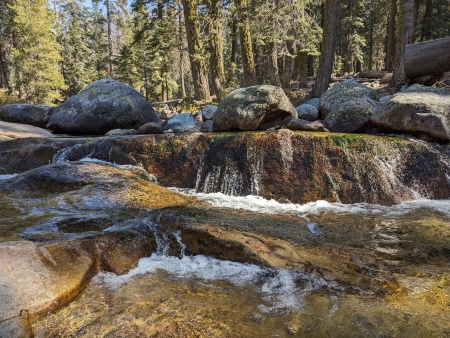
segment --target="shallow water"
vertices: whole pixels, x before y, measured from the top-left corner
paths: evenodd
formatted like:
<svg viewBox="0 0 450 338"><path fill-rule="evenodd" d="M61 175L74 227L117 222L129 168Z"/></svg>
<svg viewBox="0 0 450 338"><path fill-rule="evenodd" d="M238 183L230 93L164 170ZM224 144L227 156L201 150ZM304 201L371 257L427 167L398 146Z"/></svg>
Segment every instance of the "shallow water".
<svg viewBox="0 0 450 338"><path fill-rule="evenodd" d="M417 200L389 207L365 204L348 205L319 201L302 205L269 201L256 196L236 197L219 194L203 194L188 190L172 189L196 197L208 205L172 209L189 220L219 225L240 231L281 238L300 247L316 247L324 251L337 247L365 267L359 271L361 277L388 282L387 273L395 276L397 290L387 295L324 278L318 273L268 268L240 262L232 262L199 255L194 257L184 255L183 233L172 233L180 249L176 256L163 255L169 252L162 236L157 236L159 252L140 260L138 266L122 277L111 273L100 273L72 303L34 324L35 337L290 337L450 337L450 201ZM106 204L102 201L60 192L37 194L16 198L0 195L0 242L25 239L48 240L54 237L67 238L98 233L114 228L140 225L148 228L151 222L137 211ZM360 261L368 256L375 257L376 261Z"/></svg>
<svg viewBox="0 0 450 338"><path fill-rule="evenodd" d="M95 278L84 293L74 302L34 326L36 337L126 337L130 336L143 337L284 337L289 336L316 337L446 337L450 332L448 325L448 299L439 301L439 287L449 287L448 280L429 292L425 298L417 297L407 300L389 302L376 299L373 295L355 290L350 290L334 282L324 280L311 275L285 270L270 270L247 264L226 262L204 257L178 259L154 255L140 261L139 267L124 276L117 276L110 273L102 273Z"/></svg>

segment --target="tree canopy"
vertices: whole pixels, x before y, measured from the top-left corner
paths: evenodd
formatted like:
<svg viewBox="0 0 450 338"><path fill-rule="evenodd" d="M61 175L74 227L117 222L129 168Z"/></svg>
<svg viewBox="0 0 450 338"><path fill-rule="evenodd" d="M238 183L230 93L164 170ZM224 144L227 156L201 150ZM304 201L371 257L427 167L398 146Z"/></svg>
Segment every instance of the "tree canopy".
<svg viewBox="0 0 450 338"><path fill-rule="evenodd" d="M316 76L323 57L331 58L332 72L336 74L352 74L361 70L390 70L398 66L399 44L405 43L399 32L409 29L407 42L422 41L450 35L450 18L448 14L448 0L342 0L332 14L339 19L334 23L333 50L324 49L324 33L327 27L326 10L331 1L317 0L134 0L130 3L125 0L93 0L90 6L80 0L0 0L0 86L17 95L23 102L42 103L55 103L77 93L87 84L104 77L111 77L135 87L150 101L166 101L171 99L189 97L208 101L211 94L220 99L227 88L267 83L288 88L292 86L307 86L307 77ZM405 28L405 6L409 6L407 19L411 27Z"/></svg>

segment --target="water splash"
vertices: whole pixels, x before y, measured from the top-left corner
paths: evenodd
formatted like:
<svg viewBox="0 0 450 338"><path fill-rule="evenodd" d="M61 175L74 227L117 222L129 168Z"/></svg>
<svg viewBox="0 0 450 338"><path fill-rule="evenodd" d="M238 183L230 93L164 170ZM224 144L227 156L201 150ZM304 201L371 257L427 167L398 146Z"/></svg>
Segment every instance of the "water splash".
<svg viewBox="0 0 450 338"><path fill-rule="evenodd" d="M436 200L420 199L404 202L391 206L385 206L374 204L363 203L345 204L335 202L331 203L323 200L302 204L288 203L282 203L272 199L269 200L259 196L250 195L246 196L229 196L222 193L198 193L194 190L173 188L173 186L170 190L186 195L195 197L210 204L215 207L239 209L261 213L270 214L285 213L298 215L319 214L331 212L341 214L380 215L390 216L403 215L419 209L428 209L432 211L436 211L444 214L450 217L450 199L446 200Z"/></svg>

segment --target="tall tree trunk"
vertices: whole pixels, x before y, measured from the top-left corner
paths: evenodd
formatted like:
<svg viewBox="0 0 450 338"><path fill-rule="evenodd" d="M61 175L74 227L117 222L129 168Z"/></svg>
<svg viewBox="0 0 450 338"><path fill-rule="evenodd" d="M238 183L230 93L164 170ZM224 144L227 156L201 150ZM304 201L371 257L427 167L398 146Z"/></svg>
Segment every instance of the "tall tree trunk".
<svg viewBox="0 0 450 338"><path fill-rule="evenodd" d="M327 91L333 67L334 53L335 44L338 25L339 1L337 0L326 0L325 6L324 25L320 61L315 85L311 94L311 97L320 97L323 93Z"/></svg>
<svg viewBox="0 0 450 338"><path fill-rule="evenodd" d="M223 87L225 80L224 62L223 53L223 45L222 26L221 17L222 7L221 0L212 0L207 2L209 10L210 24L210 41L209 45L210 59L210 66L215 94L217 99L221 99L223 91Z"/></svg>
<svg viewBox="0 0 450 338"><path fill-rule="evenodd" d="M391 72L393 69L394 60L395 56L396 36L396 32L395 27L396 29L397 9L397 0L390 0L390 10L388 19L387 34L386 52L385 63L385 67L387 71Z"/></svg>
<svg viewBox="0 0 450 338"><path fill-rule="evenodd" d="M239 12L240 22L242 26L240 28L241 53L242 57L243 71L243 86L251 86L256 84L256 74L254 58L252 44L248 11L247 0L235 0L236 7Z"/></svg>
<svg viewBox="0 0 450 338"><path fill-rule="evenodd" d="M184 59L183 37L182 15L181 12L181 0L178 0L178 7L179 11L178 18L178 23L179 45L179 52L180 56L179 65L180 78L181 96L182 99L186 98L185 80L183 63Z"/></svg>
<svg viewBox="0 0 450 338"><path fill-rule="evenodd" d="M307 87L308 67L308 56L307 52L304 52L300 51L299 53L298 51L294 64L294 76L293 78L299 82L299 88L303 88Z"/></svg>
<svg viewBox="0 0 450 338"><path fill-rule="evenodd" d="M238 31L237 20L235 15L234 14L232 19L231 34L231 44L230 63L228 71L227 85L228 87L232 87L236 86L236 71L238 59Z"/></svg>
<svg viewBox="0 0 450 338"><path fill-rule="evenodd" d="M294 60L297 53L296 43L294 39L290 39L286 41L286 46L287 50L290 55L286 55L285 60L282 79L282 87L287 89L290 85L290 83L293 78L294 69L294 65L295 61Z"/></svg>
<svg viewBox="0 0 450 338"><path fill-rule="evenodd" d="M274 41L271 41L267 43L268 49L268 57L269 61L268 63L269 67L269 71L270 83L275 86L281 86L279 75L278 64L278 52L276 44Z"/></svg>
<svg viewBox="0 0 450 338"><path fill-rule="evenodd" d="M430 22L432 15L433 0L427 0L424 14L422 22L421 33L421 41L423 41L431 39L431 35Z"/></svg>
<svg viewBox="0 0 450 338"><path fill-rule="evenodd" d="M197 5L197 0L183 0L185 24L191 68L195 93L194 95L194 99L210 101L210 93L207 73L206 64L203 51L201 39Z"/></svg>
<svg viewBox="0 0 450 338"><path fill-rule="evenodd" d="M9 82L7 70L6 65L4 61L3 55L3 51L0 45L0 72L1 70L0 78L2 78L5 85L8 90L9 94L11 92L11 88ZM3 83L2 84L3 86Z"/></svg>
<svg viewBox="0 0 450 338"><path fill-rule="evenodd" d="M368 65L368 70L373 70L373 43L374 23L374 14L375 16L374 10L375 9L371 8L370 15L369 34L369 46Z"/></svg>
<svg viewBox="0 0 450 338"><path fill-rule="evenodd" d="M411 43L413 33L412 28L414 8L414 0L401 0L400 4L397 29L397 35L396 52L394 62L393 76L390 85L393 87L398 87L402 85L407 80L405 76L404 63L404 52L406 44Z"/></svg>
<svg viewBox="0 0 450 338"><path fill-rule="evenodd" d="M108 48L108 57L109 73L109 77L112 77L112 40L111 21L110 1L111 0L105 0L106 7L107 23L107 28Z"/></svg>

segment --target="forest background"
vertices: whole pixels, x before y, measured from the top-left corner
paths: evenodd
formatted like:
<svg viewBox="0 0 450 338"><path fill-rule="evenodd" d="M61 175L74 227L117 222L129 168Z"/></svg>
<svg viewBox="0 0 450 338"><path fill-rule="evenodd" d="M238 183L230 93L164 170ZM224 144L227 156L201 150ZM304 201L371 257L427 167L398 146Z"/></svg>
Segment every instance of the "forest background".
<svg viewBox="0 0 450 338"><path fill-rule="evenodd" d="M340 1L304 0L135 0L130 3L126 0L94 0L88 3L78 0L0 0L0 100L45 104L55 104L78 92L87 84L105 77L116 79L137 89L151 102L183 98L192 98L209 101L211 96L219 101L229 88L259 84L270 84L287 88L308 86L307 79L316 75L319 68L327 8L334 1L336 25L332 38L334 46L332 72L339 75L352 74L361 70L393 70L402 23L405 19L405 8L410 8L410 15L406 17L412 33L408 42L422 41L450 35L449 0L344 0Z"/></svg>

